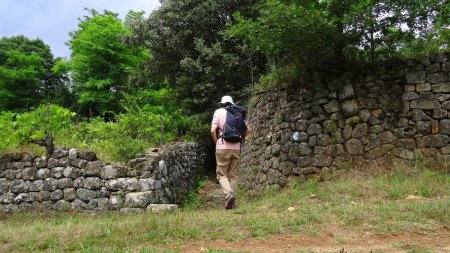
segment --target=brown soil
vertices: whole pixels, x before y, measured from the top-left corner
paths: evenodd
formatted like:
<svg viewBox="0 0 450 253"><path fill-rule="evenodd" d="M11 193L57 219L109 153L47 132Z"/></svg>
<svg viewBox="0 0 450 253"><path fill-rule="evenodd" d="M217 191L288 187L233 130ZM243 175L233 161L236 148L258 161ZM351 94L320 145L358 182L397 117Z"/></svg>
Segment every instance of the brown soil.
<svg viewBox="0 0 450 253"><path fill-rule="evenodd" d="M297 252L301 251L312 252L403 252L414 250L448 253L450 252L450 231L444 228L442 231L424 234L413 233L409 234L407 233L396 235L379 235L366 232L361 234L349 231L338 230L321 234L317 236L293 235L279 235L264 239L250 239L234 242L228 242L223 240L205 241L194 241L179 247L180 252L205 252L210 249L232 252Z"/></svg>

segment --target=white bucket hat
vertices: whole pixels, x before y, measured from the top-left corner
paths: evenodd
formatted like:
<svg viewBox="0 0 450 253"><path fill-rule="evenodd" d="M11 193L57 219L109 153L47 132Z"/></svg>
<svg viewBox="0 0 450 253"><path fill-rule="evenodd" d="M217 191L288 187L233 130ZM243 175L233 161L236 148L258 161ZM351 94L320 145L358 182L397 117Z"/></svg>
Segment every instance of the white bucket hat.
<svg viewBox="0 0 450 253"><path fill-rule="evenodd" d="M234 104L233 100L231 96L225 95L227 96L223 96L221 100L220 104L224 104L229 103Z"/></svg>

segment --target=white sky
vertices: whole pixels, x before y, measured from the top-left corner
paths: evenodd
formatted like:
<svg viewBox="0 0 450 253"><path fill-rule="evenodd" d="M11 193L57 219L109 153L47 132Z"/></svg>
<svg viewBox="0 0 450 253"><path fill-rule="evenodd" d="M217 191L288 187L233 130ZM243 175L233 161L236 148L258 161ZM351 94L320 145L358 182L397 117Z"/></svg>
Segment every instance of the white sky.
<svg viewBox="0 0 450 253"><path fill-rule="evenodd" d="M40 38L51 47L52 52L55 56L70 56L70 50L64 43L69 40L69 32L77 29L78 19L88 14L84 8L94 9L102 13L104 9L120 14L119 17L123 19L129 10L138 11L145 11L146 16L160 5L158 0L0 0L0 37L9 37L19 35L23 35L31 39Z"/></svg>

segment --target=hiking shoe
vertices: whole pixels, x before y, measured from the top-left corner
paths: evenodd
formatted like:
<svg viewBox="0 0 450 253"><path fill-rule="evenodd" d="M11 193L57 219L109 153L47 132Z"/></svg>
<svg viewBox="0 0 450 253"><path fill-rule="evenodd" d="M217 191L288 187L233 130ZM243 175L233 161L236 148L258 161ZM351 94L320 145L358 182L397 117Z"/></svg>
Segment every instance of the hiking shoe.
<svg viewBox="0 0 450 253"><path fill-rule="evenodd" d="M225 204L225 208L226 210L233 209L235 205L235 195L232 193L230 193L226 200Z"/></svg>

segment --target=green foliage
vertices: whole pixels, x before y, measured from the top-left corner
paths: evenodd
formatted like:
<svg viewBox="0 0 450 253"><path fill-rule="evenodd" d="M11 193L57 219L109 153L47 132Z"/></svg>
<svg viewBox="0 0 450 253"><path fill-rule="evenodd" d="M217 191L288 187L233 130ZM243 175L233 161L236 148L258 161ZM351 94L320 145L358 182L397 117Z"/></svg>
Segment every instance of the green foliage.
<svg viewBox="0 0 450 253"><path fill-rule="evenodd" d="M261 77L258 83L254 88L254 91L262 91L276 87L280 87L287 84L291 84L296 83L303 78L304 72L303 70L293 65L288 66L278 67L273 64L271 64L269 68L268 73L262 76Z"/></svg>
<svg viewBox="0 0 450 253"><path fill-rule="evenodd" d="M313 1L291 1L265 0L260 6L260 15L256 20L246 19L239 13L235 13L235 18L240 22L235 26L231 26L229 32L231 36L245 37L249 42L251 47L263 52L268 58L292 62L299 61L302 65L310 62L317 63L317 61L325 59L332 51L333 42L331 43L335 33L334 29L326 18L326 11Z"/></svg>
<svg viewBox="0 0 450 253"><path fill-rule="evenodd" d="M43 62L42 58L35 54L28 55L28 54L15 50L9 50L6 54L7 59L0 67L0 110L14 110L32 107L38 104L39 100L39 96L38 96L40 85L41 76L43 75L44 69L42 66Z"/></svg>
<svg viewBox="0 0 450 253"><path fill-rule="evenodd" d="M34 143L46 147L49 154L53 153L53 141L55 137L70 127L71 119L76 114L66 109L56 105L42 105L35 109L35 110L17 115L15 123L15 136L20 144Z"/></svg>
<svg viewBox="0 0 450 253"><path fill-rule="evenodd" d="M123 93L133 92L134 86L128 83L129 76L137 70L139 64L148 57L148 52L139 46L131 47L125 44L124 39L129 33L124 26L121 20L117 19L117 14L105 11L105 14L100 14L93 10L90 11L91 16L86 16L79 24L79 29L71 33L71 38L68 43L72 51L72 57L68 65L71 71L74 84L74 89L77 95L77 100L81 114L87 116L109 116L120 111L120 101Z"/></svg>
<svg viewBox="0 0 450 253"><path fill-rule="evenodd" d="M169 0L163 2L160 8L152 13L147 20L134 16L129 19L128 25L133 27L133 34L130 39L130 43L140 45L146 44L153 57L145 64L148 77L143 79L152 80L153 85L166 82L174 91L182 107L186 109L189 115L206 113L209 117L222 95L228 94L236 97L244 87L248 85L261 69L261 62L240 40L224 37L222 33L226 27L227 23L233 22L232 13L238 10L247 15L253 15L252 11L254 0L237 1L227 0L196 0L192 1L184 0Z"/></svg>
<svg viewBox="0 0 450 253"><path fill-rule="evenodd" d="M444 52L448 51L448 41L450 41L450 29L443 29L439 31L433 28L430 32L426 34L425 38L416 38L407 44L402 50L400 56L407 58L411 58L420 59L440 52ZM442 45L447 45L446 47Z"/></svg>
<svg viewBox="0 0 450 253"><path fill-rule="evenodd" d="M131 158L132 158L138 153L142 152L144 148L144 144L140 141L133 139L126 135L121 134L117 123L111 122L104 122L102 118L91 118L88 122L81 122L73 126L61 134L58 144L62 146L66 146L75 147L81 149L88 149L97 152L101 159L107 161L126 161Z"/></svg>
<svg viewBox="0 0 450 253"><path fill-rule="evenodd" d="M263 192L263 196L268 197L275 196L280 189L279 185L269 185L269 186L265 188Z"/></svg>
<svg viewBox="0 0 450 253"><path fill-rule="evenodd" d="M301 190L301 185L299 181L295 180L291 182L290 183L290 188L295 191L297 191Z"/></svg>
<svg viewBox="0 0 450 253"><path fill-rule="evenodd" d="M450 12L445 0L428 0L411 3L411 1L373 0L356 1L344 0L306 1L263 0L257 5L259 16L251 18L243 16L239 12L234 15L238 23L229 27L227 35L234 38L243 38L250 45L250 49L264 54L271 63L267 70L269 74L261 79L262 87L272 84L278 85L285 82L293 83L314 80L314 71L330 71L331 68L344 70L365 62L374 62L400 56L419 56L448 50L449 31L448 22Z"/></svg>
<svg viewBox="0 0 450 253"><path fill-rule="evenodd" d="M140 90L130 95L125 94L121 104L125 112L115 115L115 121L105 122L101 117L91 118L84 122L80 122L60 135L58 145L76 147L82 149L89 149L97 152L102 159L109 161L127 161L143 151L147 148L157 146L161 144L161 119L163 122L163 143L170 142L182 137L189 140L199 138L200 131L208 131L199 127L199 123L193 118L188 118L177 105L171 90L167 89L162 89L158 90Z"/></svg>
<svg viewBox="0 0 450 253"><path fill-rule="evenodd" d="M0 153L3 153L7 147L14 145L15 145L16 141L14 133L14 114L10 112L1 112L0 115Z"/></svg>
<svg viewBox="0 0 450 253"><path fill-rule="evenodd" d="M193 190L188 193L188 194L182 207L188 210L195 210L200 209L201 205L201 202L200 197L197 192L197 190Z"/></svg>
<svg viewBox="0 0 450 253"><path fill-rule="evenodd" d="M131 95L125 95L121 106L125 109L125 113L117 116L117 121L123 126L122 130L134 138L145 139L155 144L160 142L161 118L163 121L163 130L164 134L163 138L164 142L170 142L176 140L177 137L181 137L185 140L196 140L209 133L209 124L202 122L198 115L188 117L185 112L176 99L174 90L163 88L158 90L140 90Z"/></svg>
<svg viewBox="0 0 450 253"><path fill-rule="evenodd" d="M448 178L442 177L440 173L424 168L417 168L413 169L409 168L399 167L394 169L391 173L384 176L379 176L377 183L380 183L379 188L385 190L385 193L388 198L393 199L403 198L408 195L415 196L419 198L422 197L429 198L437 195L439 190L440 186L447 184ZM389 187L385 186L389 184Z"/></svg>
<svg viewBox="0 0 450 253"><path fill-rule="evenodd" d="M180 128L186 127L186 119L183 115L182 111L175 102L172 91L168 89L161 89L159 90L142 90L137 92L132 95L125 95L123 102L125 113L117 116L117 120L121 126L124 133L129 135L134 138L143 139L147 140L153 143L158 143L160 139L161 125L161 119L163 122L164 141L170 142L174 140Z"/></svg>
<svg viewBox="0 0 450 253"><path fill-rule="evenodd" d="M313 194L318 193L319 189L319 184L317 180L313 180L312 179L305 181L303 185L302 190L303 190L308 193Z"/></svg>
<svg viewBox="0 0 450 253"><path fill-rule="evenodd" d="M61 107L54 105L43 105L30 112L19 114L15 117L13 113L0 113L0 134L1 140L0 152L11 146L27 145L29 143L37 144L42 146L53 145L53 140L57 146L75 147L81 149L88 149L97 152L100 158L106 161L127 161L148 148L161 144L161 118L163 122L163 142L170 142L182 137L188 140L196 140L203 134L207 134L207 125L201 124L195 117L187 118L174 100L173 92L168 89L161 89L157 91L151 90L140 90L131 95L125 95L121 105L126 112L115 115L115 121L105 122L103 118L97 117L71 124L71 119L75 114Z"/></svg>
<svg viewBox="0 0 450 253"><path fill-rule="evenodd" d="M9 112L4 112L0 113L0 153L5 151L7 148L23 146L27 146L29 144L36 144L46 148L49 155L54 151L54 140L57 136L60 137L61 133L67 131L71 125L71 119L75 114L66 109L56 105L47 104L49 105L42 105L32 111L16 114Z"/></svg>
<svg viewBox="0 0 450 253"><path fill-rule="evenodd" d="M208 178L201 178L197 183L196 187L188 193L188 195L184 201L183 206L184 209L189 210L197 210L201 208L201 199L199 195L199 190L206 186L207 182L208 182Z"/></svg>
<svg viewBox="0 0 450 253"><path fill-rule="evenodd" d="M35 109L35 110L17 115L15 125L16 123L16 134L19 142L24 143L29 142L33 140L42 139L47 135L54 137L70 126L71 118L76 114L66 109L56 105L42 105Z"/></svg>
<svg viewBox="0 0 450 253"><path fill-rule="evenodd" d="M434 194L435 196L436 188L438 188L433 185L433 181L438 181L438 183L440 179L442 179L439 174L430 170L425 170L422 175L421 180L419 187L419 194L424 197L432 197ZM445 185L445 180L441 180L443 181L439 183L444 183Z"/></svg>
<svg viewBox="0 0 450 253"><path fill-rule="evenodd" d="M69 105L71 101L70 97L70 93L66 85L64 76L52 70L57 60L53 58L49 46L39 39L32 40L22 36L9 37L0 38L0 110L7 110L20 112L43 103L49 102Z"/></svg>
<svg viewBox="0 0 450 253"><path fill-rule="evenodd" d="M210 123L208 122L206 123L204 119L203 121L202 115L194 115L190 116L187 116L185 130L183 134L183 140L188 141L195 141L201 139L210 138Z"/></svg>

